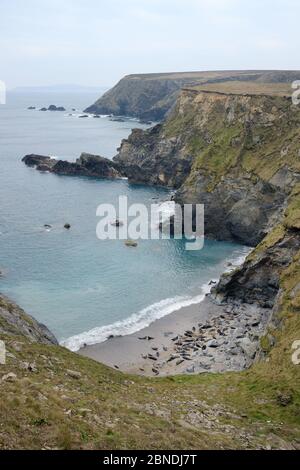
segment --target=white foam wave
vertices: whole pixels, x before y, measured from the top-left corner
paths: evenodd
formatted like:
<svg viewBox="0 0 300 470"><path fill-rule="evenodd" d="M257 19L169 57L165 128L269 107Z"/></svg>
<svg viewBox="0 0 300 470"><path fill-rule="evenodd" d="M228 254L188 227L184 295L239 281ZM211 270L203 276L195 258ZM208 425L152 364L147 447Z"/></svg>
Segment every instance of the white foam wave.
<svg viewBox="0 0 300 470"><path fill-rule="evenodd" d="M155 321L181 309L181 308L200 303L204 298L206 294L211 290L207 283L201 290L201 294L193 297L189 296L177 296L172 298L168 298L153 304L132 315L128 318L109 325L95 328L87 332L74 336L62 341L61 344L72 351L77 351L86 344L87 345L91 345L104 342L112 335L117 336L124 336L132 334L142 329L147 327Z"/></svg>
<svg viewBox="0 0 300 470"><path fill-rule="evenodd" d="M251 252L253 249L248 247L244 247L244 248L240 254L239 255L239 256L232 257L226 260L227 265L225 271L225 272L229 272L237 268L243 264L248 256Z"/></svg>
<svg viewBox="0 0 300 470"><path fill-rule="evenodd" d="M175 202L173 201L168 200L163 202L157 203L158 202L152 204L155 209L155 216L153 220L152 221L152 229L158 232L159 235L160 231L160 228L159 230L160 223L164 224L168 222L170 219L175 213Z"/></svg>
<svg viewBox="0 0 300 470"><path fill-rule="evenodd" d="M170 219L175 213L175 202L173 201L166 201L159 204L158 210L161 212L162 216L162 222L164 222Z"/></svg>

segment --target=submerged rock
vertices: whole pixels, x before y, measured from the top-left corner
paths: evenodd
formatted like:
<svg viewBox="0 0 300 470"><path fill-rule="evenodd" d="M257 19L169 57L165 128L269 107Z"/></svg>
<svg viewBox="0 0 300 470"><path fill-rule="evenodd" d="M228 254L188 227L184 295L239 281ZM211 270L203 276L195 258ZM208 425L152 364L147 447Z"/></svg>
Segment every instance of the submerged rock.
<svg viewBox="0 0 300 470"><path fill-rule="evenodd" d="M126 246L129 247L137 247L138 245L138 243L136 241L132 240L126 240L125 243Z"/></svg>
<svg viewBox="0 0 300 470"><path fill-rule="evenodd" d="M111 225L114 226L118 227L122 227L124 224L121 220L117 219L113 222L111 222Z"/></svg>
<svg viewBox="0 0 300 470"><path fill-rule="evenodd" d="M110 121L117 122L125 122L127 121L123 118L117 117L114 117L110 118Z"/></svg>

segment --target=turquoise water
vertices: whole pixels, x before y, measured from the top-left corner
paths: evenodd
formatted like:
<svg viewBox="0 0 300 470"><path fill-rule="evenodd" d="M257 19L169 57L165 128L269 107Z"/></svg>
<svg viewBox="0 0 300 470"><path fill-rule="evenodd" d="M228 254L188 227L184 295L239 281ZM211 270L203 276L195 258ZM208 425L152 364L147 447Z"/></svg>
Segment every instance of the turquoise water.
<svg viewBox="0 0 300 470"><path fill-rule="evenodd" d="M52 104L65 106L68 112L74 107L81 111L97 97L92 95L31 95L9 94L7 105L0 108L0 268L5 274L0 280L0 291L15 299L23 308L49 327L60 340L70 338L66 344L74 350L85 342L90 343L105 340L109 334L126 334L145 326L155 319L173 311L183 305L198 302L208 281L219 276L229 261L240 259L246 252L246 248L228 243L206 241L204 249L199 252L187 252L183 242L178 240L140 241L137 249L127 249L122 241L99 241L96 237L96 208L101 203L116 203L120 195L128 196L130 202L140 202L150 205L155 197L162 201L170 199L167 190L138 185L131 185L126 181L102 181L94 179L66 177L40 173L25 166L20 159L27 153L49 154L71 160L77 158L83 150L112 158L121 140L138 124L130 120L124 123L112 122L107 118L97 119L78 119L77 115L70 116L66 113L45 113L27 110L28 105L45 106ZM67 221L73 227L67 232L63 227ZM53 228L49 231L44 229L44 224L50 224Z"/></svg>

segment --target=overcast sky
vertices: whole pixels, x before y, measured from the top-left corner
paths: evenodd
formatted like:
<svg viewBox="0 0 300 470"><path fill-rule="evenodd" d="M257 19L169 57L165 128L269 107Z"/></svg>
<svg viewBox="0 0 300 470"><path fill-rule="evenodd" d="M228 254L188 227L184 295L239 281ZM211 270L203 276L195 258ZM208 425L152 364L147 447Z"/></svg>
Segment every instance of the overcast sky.
<svg viewBox="0 0 300 470"><path fill-rule="evenodd" d="M71 83L95 86L111 86L123 76L132 73L230 69L299 69L300 0L0 0L0 80L5 81L8 87L45 85Z"/></svg>

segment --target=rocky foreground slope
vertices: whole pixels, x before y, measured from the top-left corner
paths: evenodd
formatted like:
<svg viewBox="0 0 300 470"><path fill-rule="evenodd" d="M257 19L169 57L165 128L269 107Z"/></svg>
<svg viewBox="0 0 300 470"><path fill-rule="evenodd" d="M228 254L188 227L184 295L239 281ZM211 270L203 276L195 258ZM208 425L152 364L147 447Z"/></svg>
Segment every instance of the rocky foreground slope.
<svg viewBox="0 0 300 470"><path fill-rule="evenodd" d="M272 348L266 340L263 345L268 356L265 360L258 362L249 370L241 373L207 374L160 379L145 378L123 374L53 344L36 341L23 330L11 329L12 316L19 318L20 310L13 304L0 295L0 317L1 325L0 340L6 343L6 365L0 364L0 449L236 449L300 449L299 402L300 379L299 367L291 361L293 351L291 345L299 337L300 321L295 309L299 303L295 289L298 265L286 271L282 279L282 287L288 284L291 298L280 307L281 327L274 330L275 344Z"/></svg>
<svg viewBox="0 0 300 470"><path fill-rule="evenodd" d="M143 120L161 121L174 106L180 91L184 87L200 84L208 84L221 83L225 81L239 80L255 83L291 83L292 81L300 79L300 73L291 71L213 71L211 72L193 72L177 73L155 74L142 74L130 75L123 78L117 85L107 92L93 104L85 110L85 112L97 114L108 114L137 117Z"/></svg>

